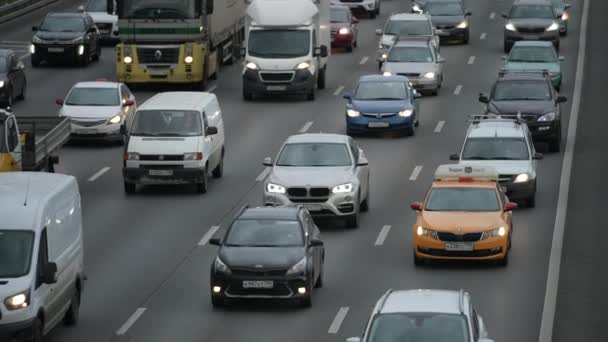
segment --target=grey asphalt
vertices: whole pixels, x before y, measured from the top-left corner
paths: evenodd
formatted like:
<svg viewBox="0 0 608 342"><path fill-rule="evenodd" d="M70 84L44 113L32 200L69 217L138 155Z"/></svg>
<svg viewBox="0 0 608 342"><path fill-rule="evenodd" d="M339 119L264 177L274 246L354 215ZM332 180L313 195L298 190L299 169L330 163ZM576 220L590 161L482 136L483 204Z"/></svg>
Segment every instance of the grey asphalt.
<svg viewBox="0 0 608 342"><path fill-rule="evenodd" d="M261 205L261 184L255 181L263 169L262 158L274 155L286 136L297 133L309 120L314 122L308 132L345 132L343 99L332 94L340 86L351 87L359 75L377 73L375 29L381 27L390 12L409 10L409 1L383 1L382 14L376 20L362 19L360 27L359 47L351 54L337 50L330 60L327 89L319 92L315 102L290 99L269 99L252 103L242 102L239 64L222 69L215 91L223 107L227 134L225 177L211 182L209 192L202 196L187 188L147 188L134 196L124 196L121 177L122 147L103 144L83 144L66 146L61 152L58 171L78 177L83 199L85 234L85 261L88 277L78 326L71 328L60 327L51 333L49 341L247 341L253 338L269 341L342 341L346 337L360 334L376 299L389 288L463 288L470 292L495 341L534 341L538 339L562 158L559 154L546 154L539 167L539 189L536 209L520 209L514 214L515 229L510 265L506 268L460 264L449 264L418 268L413 266L410 230L416 216L409 210L409 202L422 199L439 164L449 163L449 154L458 151L467 126L466 115L481 111L476 94L489 89L501 64L503 22L499 15L508 9L511 1L468 0L468 7L473 12L471 39L469 46L442 46L442 54L447 60L444 86L438 96L421 99L421 125L413 138L374 137L357 139L370 159L372 200L370 212L362 215L361 228L349 230L329 224L321 225L327 251L325 287L314 293L313 307L306 310L275 305L247 305L221 310L212 309L209 296L209 267L217 250L211 246L196 245L212 225L223 226L216 236L220 236L237 208L245 204ZM28 67L28 99L15 105L17 115L56 115L55 98L63 97L76 81L114 77L113 48L105 48L100 62L86 68L48 67L33 70ZM574 3L570 35L561 42L565 77L562 93L572 97L580 4ZM31 29L46 11L37 12L0 26L0 41L29 41ZM336 335L327 332L340 307L349 307L348 314ZM122 337L114 334L139 307L147 309ZM384 245L373 246L383 225L392 225ZM52 5L54 9L75 8L75 1L65 1ZM135 91L139 104L154 94L150 91ZM111 167L109 171L91 183L87 179L104 167ZM424 167L416 181L408 180L415 166ZM446 121L441 133L433 132L439 121ZM452 93L459 84L463 87L459 96ZM470 56L476 56L474 65L466 64ZM361 66L362 57L369 57L369 61ZM563 110L569 114L569 102Z"/></svg>

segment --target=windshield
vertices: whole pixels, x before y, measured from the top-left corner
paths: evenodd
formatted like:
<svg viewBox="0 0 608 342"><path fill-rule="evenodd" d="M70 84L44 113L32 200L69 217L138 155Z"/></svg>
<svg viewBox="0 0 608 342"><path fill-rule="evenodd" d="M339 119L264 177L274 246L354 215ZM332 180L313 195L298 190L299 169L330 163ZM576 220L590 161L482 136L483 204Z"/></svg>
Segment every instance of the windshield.
<svg viewBox="0 0 608 342"><path fill-rule="evenodd" d="M202 131L201 117L199 112L193 111L165 110L143 110L137 112L133 124L130 134L134 136L202 136Z"/></svg>
<svg viewBox="0 0 608 342"><path fill-rule="evenodd" d="M519 62L542 63L555 63L559 60L553 48L549 46L545 47L515 47L512 49L507 62Z"/></svg>
<svg viewBox="0 0 608 342"><path fill-rule="evenodd" d="M0 230L0 278L17 278L28 274L30 269L35 235L33 231L26 231Z"/></svg>
<svg viewBox="0 0 608 342"><path fill-rule="evenodd" d="M334 23L349 23L350 21L350 16L349 9L336 8L332 8L331 11L331 22Z"/></svg>
<svg viewBox="0 0 608 342"><path fill-rule="evenodd" d="M107 9L107 1L105 0L92 0L87 3L86 7L86 11L89 12L102 12L106 13Z"/></svg>
<svg viewBox="0 0 608 342"><path fill-rule="evenodd" d="M500 210L499 204L495 189L485 188L447 188L441 187L432 189L427 200L425 210L430 211L454 211L491 212Z"/></svg>
<svg viewBox="0 0 608 342"><path fill-rule="evenodd" d="M6 73L7 71L7 64L8 62L6 57L4 56L0 56L0 73Z"/></svg>
<svg viewBox="0 0 608 342"><path fill-rule="evenodd" d="M405 82L361 82L357 87L354 96L355 100L403 100L408 99Z"/></svg>
<svg viewBox="0 0 608 342"><path fill-rule="evenodd" d="M133 19L191 19L199 17L201 9L200 0L183 0L179 1L171 0L124 0L117 2L117 15L122 18Z"/></svg>
<svg viewBox="0 0 608 342"><path fill-rule="evenodd" d="M464 14L462 6L457 2L431 2L433 3L428 3L424 10L433 16L461 16Z"/></svg>
<svg viewBox="0 0 608 342"><path fill-rule="evenodd" d="M276 166L283 166L306 167L326 167L351 166L352 164L350 155L346 144L340 143L292 143L284 146L280 154Z"/></svg>
<svg viewBox="0 0 608 342"><path fill-rule="evenodd" d="M377 315L372 323L369 336L366 342L468 342L469 338L466 321L463 316L454 314L428 313L392 313Z"/></svg>
<svg viewBox="0 0 608 342"><path fill-rule="evenodd" d="M71 17L63 16L65 17L55 16L49 16L44 19L42 24L39 28L40 31L61 32L85 32L85 24L83 19L79 17Z"/></svg>
<svg viewBox="0 0 608 342"><path fill-rule="evenodd" d="M118 106L120 105L118 89L112 88L74 88L67 97L65 104L73 106Z"/></svg>
<svg viewBox="0 0 608 342"><path fill-rule="evenodd" d="M414 21L396 20L389 21L385 30L385 34L390 35L432 35L431 25L427 21L422 21L418 20Z"/></svg>
<svg viewBox="0 0 608 342"><path fill-rule="evenodd" d="M254 30L250 32L248 51L249 55L256 57L269 58L293 58L305 56L309 55L311 42L310 35L310 31L306 30Z"/></svg>
<svg viewBox="0 0 608 342"><path fill-rule="evenodd" d="M396 62L419 63L433 63L433 56L430 49L427 47L393 47L390 51L387 57L387 62Z"/></svg>
<svg viewBox="0 0 608 342"><path fill-rule="evenodd" d="M462 160L529 160L529 153L527 144L525 138L505 138L494 137L490 138L471 138L467 139L463 151Z"/></svg>
<svg viewBox="0 0 608 342"><path fill-rule="evenodd" d="M510 18L518 19L519 18L534 18L553 19L554 15L552 6L544 5L516 5L518 6L513 6L510 14Z"/></svg>
<svg viewBox="0 0 608 342"><path fill-rule="evenodd" d="M230 246L269 247L303 246L304 242L302 230L300 223L294 220L249 219L239 219L234 222L227 235L225 241L225 245Z"/></svg>
<svg viewBox="0 0 608 342"><path fill-rule="evenodd" d="M506 100L539 100L546 101L551 99L551 90L547 82L543 81L510 80L511 81L502 81L497 83L494 89L493 100L497 101Z"/></svg>

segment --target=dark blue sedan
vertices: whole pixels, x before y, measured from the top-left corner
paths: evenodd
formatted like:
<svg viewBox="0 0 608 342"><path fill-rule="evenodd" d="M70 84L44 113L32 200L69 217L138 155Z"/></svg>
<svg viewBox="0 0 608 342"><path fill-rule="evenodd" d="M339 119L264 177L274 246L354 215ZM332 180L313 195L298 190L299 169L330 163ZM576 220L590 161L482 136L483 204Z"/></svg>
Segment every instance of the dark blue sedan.
<svg viewBox="0 0 608 342"><path fill-rule="evenodd" d="M401 76L368 75L360 77L352 93L346 93L342 96L349 101L346 105L346 117L347 135L370 132L397 131L410 136L414 134L415 128L419 122L419 108L415 98L421 97L412 87L407 77Z"/></svg>

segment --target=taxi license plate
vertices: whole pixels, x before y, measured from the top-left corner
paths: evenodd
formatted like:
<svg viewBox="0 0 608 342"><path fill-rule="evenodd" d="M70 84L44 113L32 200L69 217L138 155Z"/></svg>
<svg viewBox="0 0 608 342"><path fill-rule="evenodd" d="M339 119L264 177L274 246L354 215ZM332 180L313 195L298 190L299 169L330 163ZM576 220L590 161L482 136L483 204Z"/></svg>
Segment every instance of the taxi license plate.
<svg viewBox="0 0 608 342"><path fill-rule="evenodd" d="M460 242L446 242L445 245L445 250L448 251L473 251L473 245L472 243Z"/></svg>
<svg viewBox="0 0 608 342"><path fill-rule="evenodd" d="M149 175L154 176L172 176L173 174L173 170L149 170Z"/></svg>
<svg viewBox="0 0 608 342"><path fill-rule="evenodd" d="M375 128L383 128L388 127L391 125L387 122L369 122L368 125L368 127Z"/></svg>
<svg viewBox="0 0 608 342"><path fill-rule="evenodd" d="M61 53L65 52L64 51L64 48L48 48L48 52Z"/></svg>
<svg viewBox="0 0 608 342"><path fill-rule="evenodd" d="M287 88L288 87L280 85L282 86L267 86L267 90L270 91L283 91L287 89Z"/></svg>
<svg viewBox="0 0 608 342"><path fill-rule="evenodd" d="M311 212L317 211L321 211L322 209L321 205L313 204L304 204L304 208Z"/></svg>
<svg viewBox="0 0 608 342"><path fill-rule="evenodd" d="M274 287L274 285L273 281L243 281L242 286L247 289L247 288L262 289L269 289Z"/></svg>

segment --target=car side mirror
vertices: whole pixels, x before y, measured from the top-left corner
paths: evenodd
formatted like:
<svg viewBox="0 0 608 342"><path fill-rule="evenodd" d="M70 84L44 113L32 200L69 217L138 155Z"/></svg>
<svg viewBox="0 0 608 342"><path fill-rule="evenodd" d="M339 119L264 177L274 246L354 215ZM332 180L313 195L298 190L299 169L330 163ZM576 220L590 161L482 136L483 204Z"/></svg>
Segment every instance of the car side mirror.
<svg viewBox="0 0 608 342"><path fill-rule="evenodd" d="M446 59L440 56L437 58L437 62L440 63L445 63L446 61Z"/></svg>
<svg viewBox="0 0 608 342"><path fill-rule="evenodd" d="M368 166L369 164L368 160L364 157L360 157L356 165L357 166Z"/></svg>
<svg viewBox="0 0 608 342"><path fill-rule="evenodd" d="M460 159L458 154L451 154L450 156L450 160L455 161L459 161L459 159Z"/></svg>
<svg viewBox="0 0 608 342"><path fill-rule="evenodd" d="M359 19L356 17L352 17L352 22L353 24L357 24L359 23Z"/></svg>
<svg viewBox="0 0 608 342"><path fill-rule="evenodd" d="M511 211L518 208L518 204L514 202L508 202L505 207L506 212L507 211Z"/></svg>
<svg viewBox="0 0 608 342"><path fill-rule="evenodd" d="M64 100L62 99L56 99L55 103L58 105L62 105L64 104Z"/></svg>
<svg viewBox="0 0 608 342"><path fill-rule="evenodd" d="M52 262L48 262L43 266L42 273L42 282L45 284L55 284L57 281L57 271L58 269L56 263Z"/></svg>
<svg viewBox="0 0 608 342"><path fill-rule="evenodd" d="M127 107L132 106L136 103L132 100L128 100L123 103L123 107Z"/></svg>
<svg viewBox="0 0 608 342"><path fill-rule="evenodd" d="M213 126L208 126L210 127L207 127L205 134L209 136L218 134L218 130L217 127Z"/></svg>
<svg viewBox="0 0 608 342"><path fill-rule="evenodd" d="M567 102L567 97L562 95L561 95L557 97L556 102L558 103L562 103Z"/></svg>
<svg viewBox="0 0 608 342"><path fill-rule="evenodd" d="M221 239L219 238L212 238L209 240L209 244L212 245L221 246Z"/></svg>
<svg viewBox="0 0 608 342"><path fill-rule="evenodd" d="M310 247L319 247L324 246L324 242L321 240L316 239L312 239L310 242Z"/></svg>
<svg viewBox="0 0 608 342"><path fill-rule="evenodd" d="M266 157L265 159L264 157L263 164L265 166L273 166L272 159L270 157Z"/></svg>
<svg viewBox="0 0 608 342"><path fill-rule="evenodd" d="M327 47L328 46L322 45L321 46L314 49L314 57L319 57L324 58L328 56L328 52Z"/></svg>
<svg viewBox="0 0 608 342"><path fill-rule="evenodd" d="M375 33L377 33L375 34L381 36L383 32L382 29L376 29Z"/></svg>
<svg viewBox="0 0 608 342"><path fill-rule="evenodd" d="M472 12L471 11L467 11L465 14L465 16L472 16Z"/></svg>
<svg viewBox="0 0 608 342"><path fill-rule="evenodd" d="M37 26L33 26L32 29L33 33L34 32L38 31L38 27Z"/></svg>
<svg viewBox="0 0 608 342"><path fill-rule="evenodd" d="M360 342L361 340L361 338L359 337L350 337L345 340L347 342Z"/></svg>
<svg viewBox="0 0 608 342"><path fill-rule="evenodd" d="M343 98L349 100L349 102L352 98L352 93L348 92L346 92L343 94Z"/></svg>
<svg viewBox="0 0 608 342"><path fill-rule="evenodd" d="M565 57L563 56L559 56L559 61L564 61L565 59Z"/></svg>
<svg viewBox="0 0 608 342"><path fill-rule="evenodd" d="M489 103L489 99L487 94L483 93L480 93L478 99L479 102L484 103Z"/></svg>
<svg viewBox="0 0 608 342"><path fill-rule="evenodd" d="M90 33L96 33L97 31L97 27L95 26L93 26L89 28L88 31Z"/></svg>
<svg viewBox="0 0 608 342"><path fill-rule="evenodd" d="M207 0L206 3L206 14L209 15L213 14L214 10L214 0Z"/></svg>
<svg viewBox="0 0 608 342"><path fill-rule="evenodd" d="M506 13L502 13L501 16L503 18L508 19L508 15Z"/></svg>
<svg viewBox="0 0 608 342"><path fill-rule="evenodd" d="M410 204L410 208L413 210L417 210L418 211L422 210L422 203L418 202L413 202Z"/></svg>
<svg viewBox="0 0 608 342"><path fill-rule="evenodd" d="M535 152L533 156L534 161L535 160L539 160L543 159L543 154L541 153Z"/></svg>
<svg viewBox="0 0 608 342"><path fill-rule="evenodd" d="M242 57L246 57L247 51L248 50L244 47L241 47L240 50L240 56Z"/></svg>
<svg viewBox="0 0 608 342"><path fill-rule="evenodd" d="M126 125L124 125L124 124L120 126L120 133L121 135L125 135L127 134L127 130Z"/></svg>
<svg viewBox="0 0 608 342"><path fill-rule="evenodd" d="M81 5L77 7L77 11L79 12L83 12L85 11L85 7L82 5Z"/></svg>

